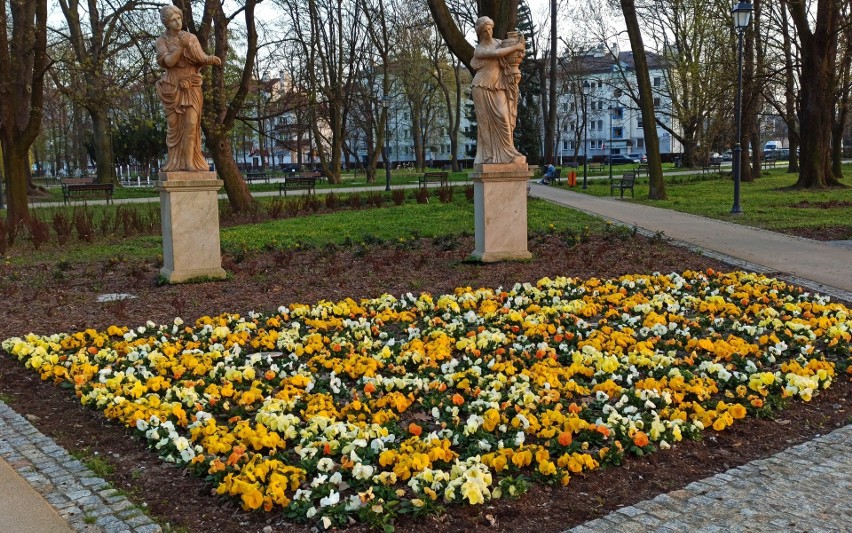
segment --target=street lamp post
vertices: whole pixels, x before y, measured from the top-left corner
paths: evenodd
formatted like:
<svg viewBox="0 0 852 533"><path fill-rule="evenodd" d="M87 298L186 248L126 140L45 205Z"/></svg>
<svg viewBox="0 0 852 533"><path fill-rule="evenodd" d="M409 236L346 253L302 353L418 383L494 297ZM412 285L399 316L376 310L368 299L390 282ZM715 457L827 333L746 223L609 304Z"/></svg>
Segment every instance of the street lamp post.
<svg viewBox="0 0 852 533"><path fill-rule="evenodd" d="M385 137L384 148L385 154L384 154L386 178L386 190L387 192L391 191L390 183L391 179L390 159L389 150L389 114L388 112L391 105L391 98L388 94L382 98L381 102L385 112Z"/></svg>
<svg viewBox="0 0 852 533"><path fill-rule="evenodd" d="M609 123L609 161L609 176L610 182L612 182L613 176L612 147L613 139L612 115L614 108L612 105L608 105Z"/></svg>
<svg viewBox="0 0 852 533"><path fill-rule="evenodd" d="M590 90L590 84L586 79L582 85L583 104L584 108L583 110L584 138L583 153L584 159L583 182L582 190L587 190L588 148L588 98Z"/></svg>
<svg viewBox="0 0 852 533"><path fill-rule="evenodd" d="M733 151L734 202L731 212L733 214L742 214L740 203L740 191L742 162L741 127L742 73L743 51L743 35L750 22L753 9L752 3L740 1L733 7L732 12L733 23L738 35L738 65L737 90L735 102L736 142Z"/></svg>

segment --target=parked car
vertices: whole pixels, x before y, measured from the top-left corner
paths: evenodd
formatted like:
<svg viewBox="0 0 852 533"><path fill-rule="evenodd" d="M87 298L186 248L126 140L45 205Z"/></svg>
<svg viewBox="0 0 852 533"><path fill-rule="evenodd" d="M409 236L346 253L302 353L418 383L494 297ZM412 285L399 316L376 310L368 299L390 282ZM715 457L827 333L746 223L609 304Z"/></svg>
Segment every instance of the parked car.
<svg viewBox="0 0 852 533"><path fill-rule="evenodd" d="M609 164L611 159L612 165L633 164L639 163L640 160L632 158L628 156L621 154L614 154L611 156L604 156L604 164Z"/></svg>
<svg viewBox="0 0 852 533"><path fill-rule="evenodd" d="M634 160L635 162L640 163L646 163L647 161L647 155L644 153L631 153L633 154L628 154L627 157Z"/></svg>
<svg viewBox="0 0 852 533"><path fill-rule="evenodd" d="M722 161L728 162L731 162L733 158L733 155L731 150L727 150L721 155Z"/></svg>

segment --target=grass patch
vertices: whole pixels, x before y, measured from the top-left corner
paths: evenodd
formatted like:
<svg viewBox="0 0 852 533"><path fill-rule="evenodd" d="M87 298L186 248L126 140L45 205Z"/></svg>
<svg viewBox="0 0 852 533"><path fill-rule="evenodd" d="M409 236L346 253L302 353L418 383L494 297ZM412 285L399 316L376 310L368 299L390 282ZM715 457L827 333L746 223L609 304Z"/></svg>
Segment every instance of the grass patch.
<svg viewBox="0 0 852 533"><path fill-rule="evenodd" d="M801 202L816 204L832 201L841 202L852 202L852 188L824 190L799 190L787 189L797 180L797 176L779 169L766 171L755 182L741 183L741 205L744 212L738 216L730 213L733 202L733 182L729 176L666 176L666 186L667 200L651 200L647 199L648 183L647 177L636 181L636 202L643 204L771 230L782 230L790 228L817 228L835 226L844 226L852 228L852 206L827 208L816 205L805 207L792 207ZM590 181L586 192L598 196L610 196L608 180Z"/></svg>
<svg viewBox="0 0 852 533"><path fill-rule="evenodd" d="M78 460L98 476L102 478L106 478L112 475L114 471L114 467L108 461L97 455L91 453L87 447L81 450L69 451L70 455Z"/></svg>
<svg viewBox="0 0 852 533"><path fill-rule="evenodd" d="M456 194L452 203L442 204L434 195L427 204L410 203L373 209L362 209L296 217L223 228L221 234L222 249L227 251L238 250L243 251L288 248L300 246L320 247L367 240L387 241L413 237L435 237L474 233L474 206L460 194ZM50 245L34 250L22 243L9 250L8 260L13 266L45 262L65 265L112 259L162 261L162 240L160 236L142 235L123 237L116 235L85 243L72 238L64 246ZM542 231L582 231L587 227L599 232L604 226L603 222L588 215L537 199L530 199L528 206L529 234ZM110 206L93 207L96 222L100 217L99 210L115 209Z"/></svg>
<svg viewBox="0 0 852 533"><path fill-rule="evenodd" d="M6 394L2 393L0 393L0 403L3 403L8 404L12 399L12 397Z"/></svg>

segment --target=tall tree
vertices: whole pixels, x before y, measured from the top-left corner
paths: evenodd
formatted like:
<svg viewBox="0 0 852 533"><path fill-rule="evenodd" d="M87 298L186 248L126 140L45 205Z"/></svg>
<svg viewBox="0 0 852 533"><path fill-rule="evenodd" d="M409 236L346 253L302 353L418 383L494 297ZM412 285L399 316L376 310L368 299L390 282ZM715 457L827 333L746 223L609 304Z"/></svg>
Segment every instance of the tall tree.
<svg viewBox="0 0 852 533"><path fill-rule="evenodd" d="M182 10L189 31L196 35L204 48L212 42L215 55L225 62L229 49L229 24L242 12L245 23L246 38L245 47L245 59L236 89L227 86L224 68L215 66L204 70L205 83L202 128L205 135L205 144L215 164L218 176L223 180L230 206L235 212L243 212L250 209L254 201L234 159L230 133L252 84L252 72L258 47L258 37L255 20L255 8L259 0L244 0L243 5L231 14L225 12L222 2L215 0L204 0L201 23L195 24L191 0L174 0L174 4Z"/></svg>
<svg viewBox="0 0 852 533"><path fill-rule="evenodd" d="M467 41L454 16L447 5L446 0L427 0L431 14L439 31L453 54L457 57L473 72L470 63L473 57L474 47ZM501 39L505 37L508 31L516 27L517 21L519 0L477 0L478 7L477 12L478 16L488 16L495 22L493 33L494 37Z"/></svg>
<svg viewBox="0 0 852 533"><path fill-rule="evenodd" d="M841 18L841 6L845 3L834 0L818 0L815 7L802 0L783 0L796 28L800 43L802 77L799 114L801 149L800 172L795 187L810 188L823 188L839 185L839 176L834 175L831 163L831 135L836 102L834 92L836 88L836 64L838 40Z"/></svg>
<svg viewBox="0 0 852 533"><path fill-rule="evenodd" d="M94 132L94 151L99 182L108 183L115 180L110 111L122 88L134 74L127 69L136 70L137 62L123 62L115 59L121 52L134 46L142 36L139 31L130 32L129 15L141 5L140 0L126 0L122 2L105 2L97 0L87 0L81 5L80 0L58 0L66 22L66 28L55 30L67 40L72 57L68 58L66 67L76 72L72 77L77 83L65 85L58 76L54 76L54 81L64 93L69 94L86 109L90 116Z"/></svg>
<svg viewBox="0 0 852 533"><path fill-rule="evenodd" d="M544 162L548 164L554 161L554 154L557 118L557 57L558 53L557 44L557 0L550 0L550 31L549 48L547 54L548 63L547 74L547 108L543 108L545 119Z"/></svg>
<svg viewBox="0 0 852 533"><path fill-rule="evenodd" d="M341 2L337 0L278 0L287 13L296 44L300 47L305 63L305 79L315 146L324 173L335 183L340 183L341 162L346 131L346 114L351 96L350 92L358 75L357 68L365 34L360 21L362 4L358 2Z"/></svg>
<svg viewBox="0 0 852 533"><path fill-rule="evenodd" d="M7 216L10 226L29 219L27 196L29 172L28 152L39 132L43 115L44 81L50 62L47 53L47 0L11 0L0 4L0 143L2 147L4 172L7 182Z"/></svg>
<svg viewBox="0 0 852 533"><path fill-rule="evenodd" d="M659 141L657 133L653 99L653 95L648 64L634 0L620 0L621 7L633 53L639 96L639 103L644 127L645 144L648 157L649 171L649 198L653 200L666 198L665 186L662 173L661 159L659 151Z"/></svg>

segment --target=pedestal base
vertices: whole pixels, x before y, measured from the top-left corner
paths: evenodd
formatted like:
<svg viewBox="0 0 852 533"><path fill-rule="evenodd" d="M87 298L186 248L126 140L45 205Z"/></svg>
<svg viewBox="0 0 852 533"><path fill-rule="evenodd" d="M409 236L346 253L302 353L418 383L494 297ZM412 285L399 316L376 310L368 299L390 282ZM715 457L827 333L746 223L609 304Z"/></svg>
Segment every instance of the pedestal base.
<svg viewBox="0 0 852 533"><path fill-rule="evenodd" d="M221 258L217 192L222 188L222 181L216 179L215 172L161 172L157 187L160 191L164 265L160 273L171 283L179 283L198 278L225 279L227 273L221 266Z"/></svg>
<svg viewBox="0 0 852 533"><path fill-rule="evenodd" d="M528 181L531 175L525 161L509 164L498 164L476 165L471 176L474 186L475 230L475 249L470 255L475 259L485 262L531 259L532 255L528 250L527 191Z"/></svg>

